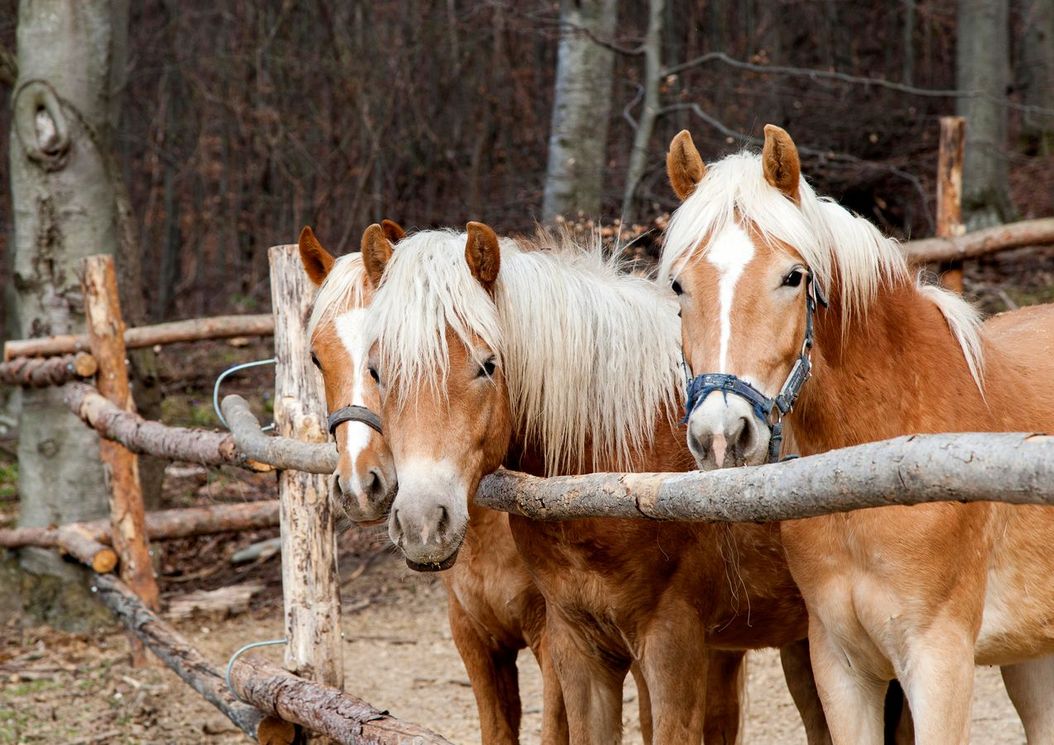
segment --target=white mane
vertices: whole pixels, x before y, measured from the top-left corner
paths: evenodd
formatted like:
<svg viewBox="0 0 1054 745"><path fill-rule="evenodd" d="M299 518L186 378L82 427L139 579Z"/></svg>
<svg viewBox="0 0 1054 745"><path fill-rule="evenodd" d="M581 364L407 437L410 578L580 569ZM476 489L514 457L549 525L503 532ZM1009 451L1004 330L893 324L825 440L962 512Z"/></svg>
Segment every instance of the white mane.
<svg viewBox="0 0 1054 745"><path fill-rule="evenodd" d="M561 240L551 251L523 251L512 239L501 240L501 265L492 300L471 274L464 257L466 235L448 231L424 231L404 238L389 263L369 311L368 338L378 340L384 370L399 370L400 385L439 387L450 363L445 328L464 342L476 335L496 354L505 374L515 426L527 444L540 448L549 474L598 466L630 469L642 450L651 443L661 410L672 416L678 405L682 383L679 322L673 297L648 280L619 273L617 265L604 259L599 245L584 250ZM586 463L586 446L592 447L592 463Z"/></svg>
<svg viewBox="0 0 1054 745"><path fill-rule="evenodd" d="M755 227L765 237L795 247L824 289L830 289L837 280L842 313L847 326L853 317L866 311L882 286L910 281L908 268L897 241L882 235L875 226L829 199L818 197L803 177L799 183L800 205L796 205L764 179L760 154L741 151L707 167L704 178L671 217L659 269L660 282L669 283L685 263L697 254L706 235L717 235L726 226L741 220ZM939 307L960 345L974 379L980 387L982 360L977 311L956 296L919 284L920 291Z"/></svg>
<svg viewBox="0 0 1054 745"><path fill-rule="evenodd" d="M366 285L366 276L361 254L357 252L342 256L336 260L329 273L317 291L306 331L310 340L319 325L334 320L336 316L354 308L360 308L365 305Z"/></svg>

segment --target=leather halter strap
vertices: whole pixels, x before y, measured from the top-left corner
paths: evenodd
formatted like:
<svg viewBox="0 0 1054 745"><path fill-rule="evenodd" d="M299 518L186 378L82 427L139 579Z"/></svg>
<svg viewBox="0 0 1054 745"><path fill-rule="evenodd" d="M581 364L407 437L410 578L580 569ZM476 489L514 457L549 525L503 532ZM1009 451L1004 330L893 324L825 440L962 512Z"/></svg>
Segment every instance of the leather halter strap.
<svg viewBox="0 0 1054 745"><path fill-rule="evenodd" d="M778 461L782 438L782 417L792 410L802 388L811 375L811 351L814 341L814 315L818 305L828 307L827 299L810 269L806 274L806 328L801 351L777 395L770 398L748 382L735 375L723 373L706 373L690 378L687 384L684 423L688 422L692 414L712 392L721 391L726 401L729 393L739 396L750 404L755 415L770 432L768 463Z"/></svg>
<svg viewBox="0 0 1054 745"><path fill-rule="evenodd" d="M336 428L340 425L347 422L360 422L367 425L379 434L383 435L382 423L378 415L366 407L354 405L350 405L341 408L330 414L327 420L327 424L330 435L334 435Z"/></svg>

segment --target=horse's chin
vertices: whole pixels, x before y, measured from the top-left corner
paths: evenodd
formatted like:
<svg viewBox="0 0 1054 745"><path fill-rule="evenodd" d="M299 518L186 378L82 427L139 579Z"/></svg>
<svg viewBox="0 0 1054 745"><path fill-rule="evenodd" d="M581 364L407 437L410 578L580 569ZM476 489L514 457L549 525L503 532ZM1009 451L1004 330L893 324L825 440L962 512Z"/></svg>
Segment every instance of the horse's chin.
<svg viewBox="0 0 1054 745"><path fill-rule="evenodd" d="M435 572L447 570L455 565L460 549L460 545L447 558L437 562L418 563L404 556L407 566L414 571L423 572Z"/></svg>

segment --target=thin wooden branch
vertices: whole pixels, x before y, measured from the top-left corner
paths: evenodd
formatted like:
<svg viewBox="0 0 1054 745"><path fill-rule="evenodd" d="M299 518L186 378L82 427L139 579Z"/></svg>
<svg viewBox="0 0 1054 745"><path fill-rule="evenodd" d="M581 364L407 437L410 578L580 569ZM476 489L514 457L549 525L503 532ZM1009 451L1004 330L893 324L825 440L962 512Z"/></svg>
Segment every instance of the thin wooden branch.
<svg viewBox="0 0 1054 745"><path fill-rule="evenodd" d="M915 263L946 261L976 257L1005 250L1029 246L1054 244L1054 217L1016 222L976 231L955 237L939 237L906 242L901 246L909 261Z"/></svg>
<svg viewBox="0 0 1054 745"><path fill-rule="evenodd" d="M113 576L95 574L92 579L97 596L118 618L135 635L185 682L201 695L251 738L265 743L263 735L265 728L271 743L289 745L296 739L292 728L284 728L288 736L275 738L275 730L282 731L259 710L238 700L228 688L221 672L214 667L183 637L144 605L128 586Z"/></svg>
<svg viewBox="0 0 1054 745"><path fill-rule="evenodd" d="M315 474L331 474L336 469L337 455L335 446L331 443L310 443L291 438L270 436L262 431L259 422L244 399L237 395L227 395L221 403L221 408L239 450L248 458L271 465L280 470L294 470Z"/></svg>
<svg viewBox="0 0 1054 745"><path fill-rule="evenodd" d="M9 361L0 363L0 384L27 387L41 387L58 386L70 381L93 376L97 370L97 362L91 354L85 352L55 357L16 357Z"/></svg>
<svg viewBox="0 0 1054 745"><path fill-rule="evenodd" d="M401 721L361 700L332 687L310 682L291 674L257 655L250 654L239 658L232 667L231 684L240 699L283 720L298 724L316 733L328 736L336 743L351 745L366 743L381 745L450 745L448 740L420 726Z"/></svg>
<svg viewBox="0 0 1054 745"><path fill-rule="evenodd" d="M153 540L165 540L218 533L274 527L278 525L278 500L261 501L166 510L145 513L146 534ZM99 545L91 548L114 553L104 545L112 543L109 521L97 520L54 527L25 527L0 529L0 547L13 548L28 546L60 548L101 572L108 572L113 568L100 568L84 557L95 555L72 548L69 533L73 532L75 541L79 536Z"/></svg>
<svg viewBox="0 0 1054 745"><path fill-rule="evenodd" d="M504 471L485 478L476 497L476 504L541 520L609 517L728 522L788 520L889 505L909 505L940 501L996 501L1020 504L1054 505L1054 436L1015 433L997 434L911 435L843 449L778 464L682 474L597 474L544 479Z"/></svg>
<svg viewBox="0 0 1054 745"><path fill-rule="evenodd" d="M132 349L186 342L247 336L269 336L273 334L273 316L262 315L237 315L185 320L127 329L124 336L126 348ZM90 345L87 335L63 335L36 339L16 340L7 342L4 347L4 361L21 356L49 356L74 353L88 350Z"/></svg>

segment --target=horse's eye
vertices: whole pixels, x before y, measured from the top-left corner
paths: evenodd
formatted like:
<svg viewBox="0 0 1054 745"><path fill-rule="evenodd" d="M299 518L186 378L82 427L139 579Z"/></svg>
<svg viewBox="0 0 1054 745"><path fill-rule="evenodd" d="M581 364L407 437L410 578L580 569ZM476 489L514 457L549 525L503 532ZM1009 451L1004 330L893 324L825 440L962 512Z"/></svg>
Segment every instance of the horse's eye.
<svg viewBox="0 0 1054 745"><path fill-rule="evenodd" d="M369 376L373 379L375 383L380 384L380 380L378 372L374 366L370 365L368 368Z"/></svg>
<svg viewBox="0 0 1054 745"><path fill-rule="evenodd" d="M798 287L801 283L803 276L803 272L799 269L794 269L783 278L782 286L791 287Z"/></svg>
<svg viewBox="0 0 1054 745"><path fill-rule="evenodd" d="M683 294L683 289L678 281L674 280L671 285L671 288L675 294L679 296Z"/></svg>
<svg viewBox="0 0 1054 745"><path fill-rule="evenodd" d="M495 360L492 358L486 361L480 366L477 377L492 377L496 369L496 365Z"/></svg>
<svg viewBox="0 0 1054 745"><path fill-rule="evenodd" d="M311 360L314 366L321 371L322 369L321 363L313 351L311 354Z"/></svg>

